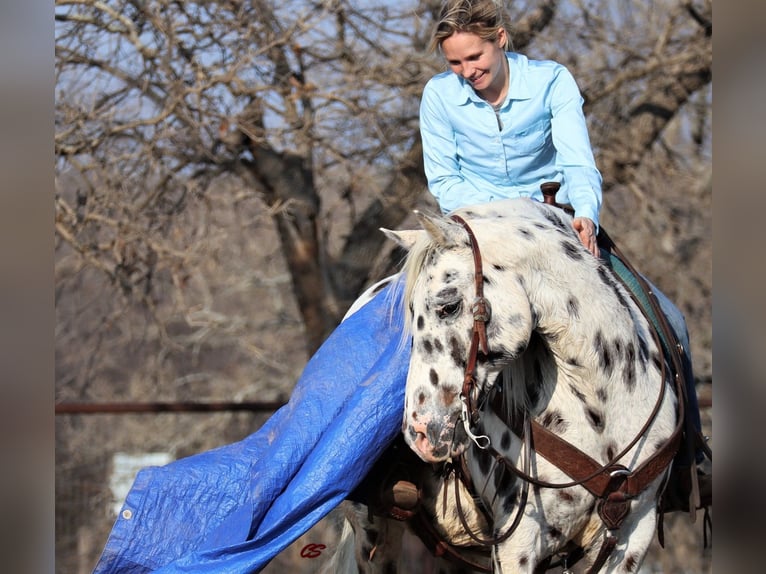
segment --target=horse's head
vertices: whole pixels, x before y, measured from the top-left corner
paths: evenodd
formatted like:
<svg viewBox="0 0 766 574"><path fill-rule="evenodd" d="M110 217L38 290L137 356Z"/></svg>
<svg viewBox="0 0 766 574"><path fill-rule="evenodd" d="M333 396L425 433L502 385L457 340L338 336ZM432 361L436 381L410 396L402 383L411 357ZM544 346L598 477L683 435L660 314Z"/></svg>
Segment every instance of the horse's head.
<svg viewBox="0 0 766 574"><path fill-rule="evenodd" d="M532 331L532 312L522 284L503 268L496 257L488 257L491 251L501 249L505 239L479 232L484 222L475 221L474 232L481 238L481 255L484 259L484 272L477 286L476 263L468 228L446 217L430 217L417 214L425 230L416 232L385 232L410 250L405 270L407 281L408 326L412 336L412 353L406 388L403 432L407 442L424 461L433 462L446 460L461 453L469 444L470 438L463 423L468 405L477 405L483 400L503 366L523 352ZM486 324L487 350L477 343L475 367L470 357L475 323L474 309L478 285L492 306L491 316ZM467 367L474 384L464 386Z"/></svg>

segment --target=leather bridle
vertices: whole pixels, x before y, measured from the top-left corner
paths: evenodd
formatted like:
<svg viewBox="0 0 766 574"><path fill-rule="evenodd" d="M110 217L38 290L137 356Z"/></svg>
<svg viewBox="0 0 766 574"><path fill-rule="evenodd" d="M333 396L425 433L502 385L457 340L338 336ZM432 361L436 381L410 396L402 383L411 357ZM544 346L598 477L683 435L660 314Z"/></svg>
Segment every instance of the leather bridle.
<svg viewBox="0 0 766 574"><path fill-rule="evenodd" d="M616 533L630 510L630 501L652 484L669 466L679 448L684 424L683 376L677 349L672 357L678 401L677 425L669 439L637 468L631 470L617 462L632 449L652 424L664 400L666 368L662 360L662 382L658 398L651 414L639 432L624 449L603 466L581 450L550 431L524 413L512 430L520 437L524 437L528 447L556 466L574 480L564 483L550 483L531 476L526 468L522 471L495 449L487 438L487 444L477 446L488 450L492 456L528 485L557 489L582 486L598 499L598 513L608 530L600 551L589 572L596 572L603 566L617 542ZM478 423L479 411L472 398L476 391L476 370L479 350L488 355L487 324L490 319L490 306L484 295L484 283L481 253L474 233L465 220L456 214L452 218L467 231L473 256L475 272L475 298L472 309L474 319L471 342L467 359L461 396L468 411L471 425ZM470 531L469 535L476 541L485 545L493 545L508 538L519 522L518 516L507 532L491 540L483 540ZM666 335L671 332L653 296L649 299L661 321L660 325ZM459 515L467 530L456 487L455 492ZM660 349L659 335L656 329L652 329L655 341ZM452 467L468 469L455 460Z"/></svg>

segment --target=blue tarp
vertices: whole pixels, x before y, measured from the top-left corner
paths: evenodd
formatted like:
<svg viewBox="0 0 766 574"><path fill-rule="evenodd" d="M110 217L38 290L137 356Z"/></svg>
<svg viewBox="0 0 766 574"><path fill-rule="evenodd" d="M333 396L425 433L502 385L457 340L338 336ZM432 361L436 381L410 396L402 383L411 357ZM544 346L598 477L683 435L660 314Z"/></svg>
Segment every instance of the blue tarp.
<svg viewBox="0 0 766 574"><path fill-rule="evenodd" d="M138 473L93 574L194 573L224 572L232 574L256 572L339 504L359 483L400 430L410 346L401 344L401 285L393 284L344 321L309 361L293 391L290 400L255 433L241 441L161 466L146 468Z"/></svg>

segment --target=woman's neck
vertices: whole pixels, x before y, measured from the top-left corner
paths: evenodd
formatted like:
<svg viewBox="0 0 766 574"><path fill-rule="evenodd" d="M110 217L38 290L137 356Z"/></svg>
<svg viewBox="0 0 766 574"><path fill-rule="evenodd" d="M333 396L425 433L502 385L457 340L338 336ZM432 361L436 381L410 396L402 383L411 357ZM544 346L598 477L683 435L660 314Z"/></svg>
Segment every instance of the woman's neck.
<svg viewBox="0 0 766 574"><path fill-rule="evenodd" d="M494 107L497 108L503 103L508 93L510 76L509 66L507 58L503 58L502 65L503 73L497 77L498 81L491 85L486 89L477 93L480 97Z"/></svg>

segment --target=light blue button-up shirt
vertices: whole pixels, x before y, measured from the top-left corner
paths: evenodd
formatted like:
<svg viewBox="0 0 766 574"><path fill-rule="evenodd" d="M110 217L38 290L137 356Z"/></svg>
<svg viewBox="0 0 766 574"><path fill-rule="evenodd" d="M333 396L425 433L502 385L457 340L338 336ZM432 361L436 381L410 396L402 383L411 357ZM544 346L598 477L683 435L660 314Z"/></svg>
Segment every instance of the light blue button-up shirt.
<svg viewBox="0 0 766 574"><path fill-rule="evenodd" d="M596 168L582 109L583 99L572 75L564 66L555 62L530 60L523 55L508 52L510 82L507 96L497 113L490 104L479 97L467 81L451 71L436 75L425 86L420 108L420 122L425 168L429 188L444 212L468 205L515 197L532 197L542 201L540 183L558 180L562 185L557 195L557 202L571 204L577 217L589 217L598 227L598 216L602 200L601 175Z"/></svg>

